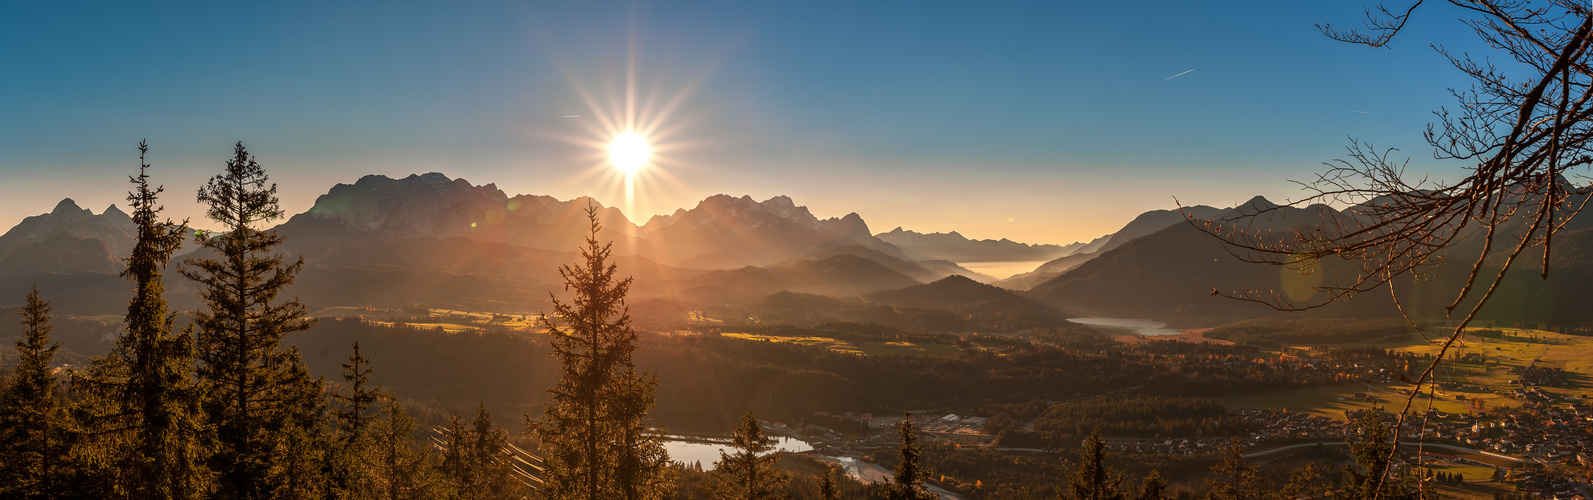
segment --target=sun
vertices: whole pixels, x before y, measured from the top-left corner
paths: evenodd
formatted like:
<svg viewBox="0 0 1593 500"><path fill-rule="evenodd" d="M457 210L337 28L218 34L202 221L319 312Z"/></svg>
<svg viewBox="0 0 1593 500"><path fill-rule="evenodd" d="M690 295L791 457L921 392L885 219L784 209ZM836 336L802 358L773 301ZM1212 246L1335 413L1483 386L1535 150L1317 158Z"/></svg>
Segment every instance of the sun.
<svg viewBox="0 0 1593 500"><path fill-rule="evenodd" d="M635 174L648 164L652 153L652 149L646 138L639 134L632 132L627 132L616 135L607 146L609 161L614 167L628 174Z"/></svg>

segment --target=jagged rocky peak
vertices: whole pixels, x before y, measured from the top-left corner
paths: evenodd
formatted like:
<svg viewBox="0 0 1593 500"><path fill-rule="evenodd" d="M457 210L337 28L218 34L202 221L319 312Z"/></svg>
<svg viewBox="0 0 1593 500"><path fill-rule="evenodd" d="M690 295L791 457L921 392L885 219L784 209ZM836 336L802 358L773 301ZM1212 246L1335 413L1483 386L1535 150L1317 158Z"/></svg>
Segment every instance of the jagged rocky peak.
<svg viewBox="0 0 1593 500"><path fill-rule="evenodd" d="M130 222L131 220L130 215L121 210L116 204L111 204L102 212L101 216L114 220L120 220L124 219Z"/></svg>
<svg viewBox="0 0 1593 500"><path fill-rule="evenodd" d="M838 219L826 219L825 223L839 222L843 234L864 238L868 238L871 234L866 223L858 213L852 212Z"/></svg>
<svg viewBox="0 0 1593 500"><path fill-rule="evenodd" d="M93 215L91 211L79 207L73 199L69 198L64 198L51 210L50 215Z"/></svg>
<svg viewBox="0 0 1593 500"><path fill-rule="evenodd" d="M792 199L787 196L776 196L759 203L748 194L738 198L724 194L717 194L706 198L690 211L678 210L672 215L667 217L653 217L663 226L672 225L690 219L695 226L710 223L719 220L736 220L745 225L760 225L767 222L789 222L812 226L817 225L820 221L804 206L796 205Z"/></svg>

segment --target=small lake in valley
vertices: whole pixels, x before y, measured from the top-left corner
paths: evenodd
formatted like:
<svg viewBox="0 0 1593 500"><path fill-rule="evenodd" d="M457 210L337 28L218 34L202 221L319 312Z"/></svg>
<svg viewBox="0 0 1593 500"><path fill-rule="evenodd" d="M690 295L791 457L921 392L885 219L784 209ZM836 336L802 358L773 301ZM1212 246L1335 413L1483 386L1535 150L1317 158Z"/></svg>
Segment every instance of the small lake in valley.
<svg viewBox="0 0 1593 500"><path fill-rule="evenodd" d="M700 463L705 470L711 470L714 463L720 460L720 451L733 452L731 444L727 441L709 442L698 439L683 439L676 436L672 436L664 441L664 447L671 460L685 464ZM776 438L775 449L793 453L809 451L814 448L808 443L798 439L780 436Z"/></svg>

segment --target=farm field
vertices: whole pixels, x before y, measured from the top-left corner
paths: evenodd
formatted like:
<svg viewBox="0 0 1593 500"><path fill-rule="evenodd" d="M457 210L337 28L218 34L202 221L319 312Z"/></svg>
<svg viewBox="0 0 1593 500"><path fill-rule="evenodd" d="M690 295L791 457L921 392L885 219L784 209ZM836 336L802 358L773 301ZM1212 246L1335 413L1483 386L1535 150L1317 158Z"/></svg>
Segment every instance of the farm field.
<svg viewBox="0 0 1593 500"><path fill-rule="evenodd" d="M1447 361L1436 370L1436 378L1439 382L1456 386L1475 386L1476 390L1437 390L1435 400L1420 396L1411 407L1418 412L1428 407L1447 413L1463 413L1471 409L1470 399L1481 399L1484 409L1506 406L1518 406L1522 403L1509 395L1517 386L1510 382L1518 377L1510 371L1533 364L1542 367L1561 368L1566 372L1567 386L1539 388L1563 402L1581 401L1584 394L1593 393L1593 338L1527 329L1493 328L1488 330L1503 331L1503 338L1484 338L1473 334L1466 337L1464 344L1451 349L1448 356L1480 355L1485 363L1458 363ZM1214 398L1225 405L1238 408L1288 409L1343 420L1345 410L1370 408L1374 402L1351 399L1352 394L1371 392L1387 410L1395 411L1404 405L1406 396L1396 391L1409 388L1408 384L1369 384L1352 383L1238 396ZM1439 346L1427 344L1419 335L1412 334L1407 341L1375 343L1376 347L1420 354L1437 354ZM1425 363L1417 361L1403 371L1413 377L1425 368ZM1308 348L1343 347L1338 344L1295 345L1289 346ZM1469 328L1468 332L1486 330L1481 328Z"/></svg>
<svg viewBox="0 0 1593 500"><path fill-rule="evenodd" d="M870 356L903 355L947 356L961 351L957 346L942 344L924 344L902 341L864 341L850 342L827 337L804 337L741 333L720 333L722 337L770 342L787 343L823 347L836 352Z"/></svg>

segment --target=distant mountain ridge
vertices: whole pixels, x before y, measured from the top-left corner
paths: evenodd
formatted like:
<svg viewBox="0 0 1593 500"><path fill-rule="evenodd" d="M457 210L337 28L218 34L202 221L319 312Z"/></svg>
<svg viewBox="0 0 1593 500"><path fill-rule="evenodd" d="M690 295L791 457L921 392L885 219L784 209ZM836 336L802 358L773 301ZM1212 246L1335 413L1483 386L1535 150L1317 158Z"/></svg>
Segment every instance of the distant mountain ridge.
<svg viewBox="0 0 1593 500"><path fill-rule="evenodd" d="M678 210L670 216L655 216L641 228L641 233L657 250L656 258L688 267L719 269L766 265L832 248L855 245L884 253L905 260L912 260L897 247L871 235L864 220L854 212L838 218L819 219L804 206L798 206L787 196L776 196L759 203L749 196L735 197L721 194L708 197L690 210Z"/></svg>
<svg viewBox="0 0 1593 500"><path fill-rule="evenodd" d="M353 184L337 184L319 198L307 212L295 215L275 229L286 238L290 248L301 253L312 252L355 241L414 238L464 238L551 250L570 251L579 247L588 229L584 211L590 206L597 209L605 228L603 236L626 253L644 253L646 249L634 247L636 228L620 211L585 197L562 201L546 196L521 195L510 197L493 184L476 186L462 178L454 179L434 172L395 179L380 175L366 175Z"/></svg>
<svg viewBox="0 0 1593 500"><path fill-rule="evenodd" d="M293 293L316 305L369 305L388 307L434 304L507 311L536 311L551 293L562 294L557 265L573 261L587 231L586 209L596 209L605 227L598 239L614 244L614 257L626 275L635 276L634 299L674 304L673 308L746 307L781 291L835 297L854 320L878 312L905 324L943 328L1055 324L1063 311L1107 317L1146 317L1192 326L1275 314L1263 306L1211 296L1211 289L1281 289L1288 270L1238 262L1215 239L1184 222L1184 213L1229 225L1246 212L1263 214L1242 222L1244 229L1282 231L1322 224L1356 224L1364 207L1279 206L1260 196L1228 210L1202 206L1144 212L1111 234L1085 243L1038 245L1001 240L971 240L958 233L922 234L899 228L875 236L858 213L822 219L784 195L760 200L719 194L636 227L617 210L585 197L561 201L549 196L507 194L492 184L479 186L435 172L398 178L374 175L331 187L311 208L277 226L289 253L303 256L308 264ZM0 237L0 289L14 291L35 280L64 312L104 314L125 306L128 287L117 275L136 233L130 218L114 205L97 215L66 198L45 214L28 217ZM1585 284L1593 273L1593 217L1578 217L1560 235L1549 268L1562 279L1545 283L1528 273L1514 273L1482 317L1505 320L1525 318L1593 326L1593 314L1578 306L1593 293ZM1009 258L1037 253L1063 254L1032 271L997 282L1007 292L977 284L997 281L959 266L958 260L917 258L948 255L969 262L995 255ZM1448 300L1442 292L1464 266L1449 266L1435 275L1433 285L1413 286L1402 301L1416 308ZM1311 314L1374 317L1390 313L1385 304L1372 300L1318 310ZM192 284L175 277L170 284L175 308L194 301ZM1455 246L1456 253L1481 249L1472 240ZM806 317L831 317L808 310Z"/></svg>
<svg viewBox="0 0 1593 500"><path fill-rule="evenodd" d="M1028 244L1016 242L1004 238L999 240L982 239L976 240L967 238L956 231L945 233L920 233L897 227L891 231L874 235L882 240L896 246L914 260L943 260L955 262L1004 262L1049 260L1066 255L1082 245L1076 243L1073 248L1050 244Z"/></svg>
<svg viewBox="0 0 1593 500"><path fill-rule="evenodd" d="M57 204L49 213L27 217L0 237L0 274L23 274L44 271L58 273L93 272L116 273L123 267L122 258L130 254L136 238L136 227L130 217L114 204L98 215L80 207L69 197Z"/></svg>

